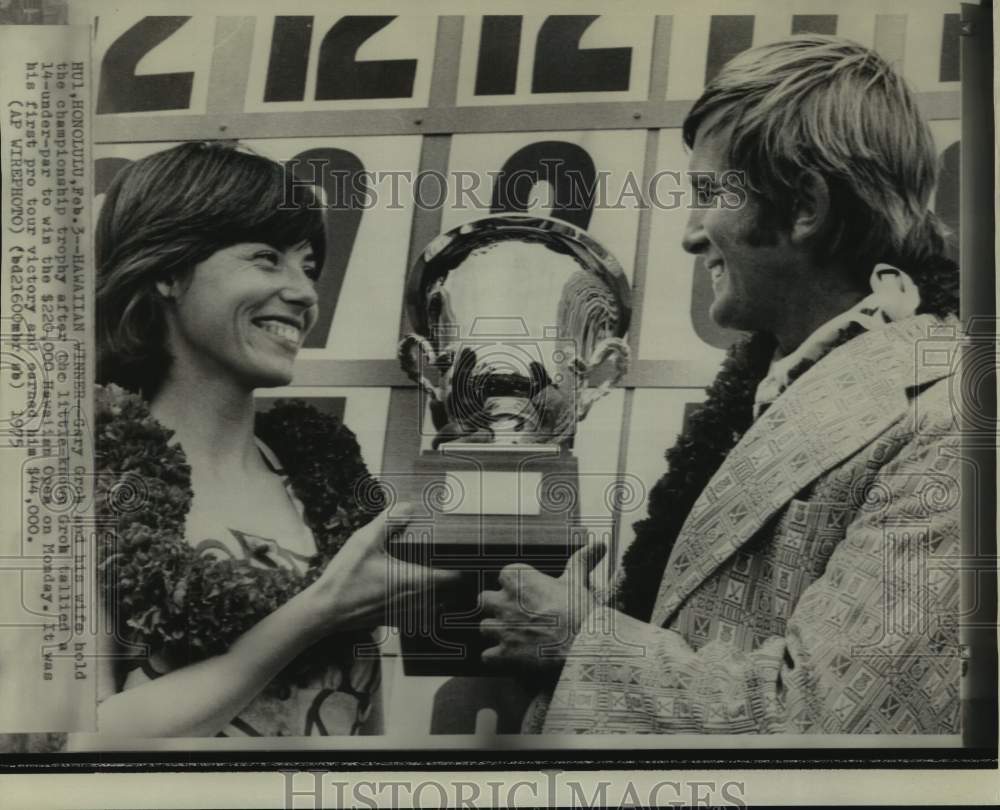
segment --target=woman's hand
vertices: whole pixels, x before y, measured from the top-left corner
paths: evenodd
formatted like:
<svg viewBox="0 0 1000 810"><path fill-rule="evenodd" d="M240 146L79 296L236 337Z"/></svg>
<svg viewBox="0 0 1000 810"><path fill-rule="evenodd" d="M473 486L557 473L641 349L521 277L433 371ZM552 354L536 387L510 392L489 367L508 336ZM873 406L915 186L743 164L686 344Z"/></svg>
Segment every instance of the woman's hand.
<svg viewBox="0 0 1000 810"><path fill-rule="evenodd" d="M252 627L223 654L170 672L143 685L109 696L99 707L100 732L133 736L198 736L215 734L237 715L287 664L310 645L331 634L390 623L407 599L433 598L431 591L460 580L461 574L403 562L386 553L386 519L384 515L354 534L330 563L317 581ZM401 517L393 517L390 523L393 530L407 526L406 510ZM108 670L105 680L112 684L111 656L100 658Z"/></svg>
<svg viewBox="0 0 1000 810"><path fill-rule="evenodd" d="M417 596L423 595L426 600L436 600L435 592L461 582L461 572L433 568L404 561L390 555L386 549L388 528L394 532L403 531L412 517L412 507L397 504L390 519L384 513L354 534L330 562L321 577L307 590L326 633L369 628L380 625L397 625L401 609L412 610Z"/></svg>

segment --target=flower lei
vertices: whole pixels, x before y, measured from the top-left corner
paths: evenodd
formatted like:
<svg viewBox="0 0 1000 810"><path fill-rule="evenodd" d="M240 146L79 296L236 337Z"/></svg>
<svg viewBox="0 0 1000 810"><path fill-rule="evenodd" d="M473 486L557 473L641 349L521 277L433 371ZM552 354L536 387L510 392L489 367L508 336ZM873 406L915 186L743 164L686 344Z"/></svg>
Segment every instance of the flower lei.
<svg viewBox="0 0 1000 810"><path fill-rule="evenodd" d="M645 621L649 620L665 567L675 540L690 510L712 476L752 422L752 407L757 385L765 376L776 345L773 339L761 332L736 344L730 349L714 382L708 389L706 401L691 414L680 437L665 455L670 470L660 478L650 491L648 503L648 517L634 524L635 538L623 557L622 569L613 597L613 604L622 611Z"/></svg>
<svg viewBox="0 0 1000 810"><path fill-rule="evenodd" d="M611 600L614 607L640 620L649 620L672 547L693 505L723 461L753 422L752 412L757 386L766 375L777 343L765 333L755 333L731 347L715 380L707 390L706 400L690 417L675 445L665 453L669 469L650 490L647 517L634 524L635 538L625 553ZM919 288L921 301L916 314L931 313L941 317L958 312L958 267L946 257L935 257L910 270L910 275ZM843 331L833 347L841 345L862 332L861 328L850 328ZM801 376L812 363L806 362L789 373L790 380ZM757 533L769 531L767 525Z"/></svg>
<svg viewBox="0 0 1000 810"><path fill-rule="evenodd" d="M98 570L106 604L113 605L120 634L131 644L144 644L178 667L225 652L234 641L316 579L354 531L372 520L384 507L384 493L363 462L354 434L334 419L301 402L279 401L271 411L257 415L256 434L279 456L297 497L303 502L305 518L316 539L318 550L304 575L289 570L254 567L246 560L215 560L198 555L185 538L185 520L192 502L190 470L180 446L168 444L173 434L154 419L142 398L115 385L97 388L95 402L97 486L95 492L98 518L114 522L114 531L103 532L98 548ZM271 685L280 691L344 660L346 645L325 640L302 653Z"/></svg>

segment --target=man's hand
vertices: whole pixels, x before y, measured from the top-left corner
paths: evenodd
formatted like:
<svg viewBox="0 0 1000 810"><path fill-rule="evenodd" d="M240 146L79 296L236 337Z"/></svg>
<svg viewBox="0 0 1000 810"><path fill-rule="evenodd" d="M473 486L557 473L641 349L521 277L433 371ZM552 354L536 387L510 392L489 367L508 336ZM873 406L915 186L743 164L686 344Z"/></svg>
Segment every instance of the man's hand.
<svg viewBox="0 0 1000 810"><path fill-rule="evenodd" d="M595 597L589 586L589 574L605 554L608 546L602 542L590 544L579 550L570 558L562 575L555 579L523 563L505 566L499 577L500 589L480 593L480 603L486 616L481 622L480 631L488 638L497 643L483 652L482 661L487 664L530 670L553 670L561 667L579 629L595 605Z"/></svg>

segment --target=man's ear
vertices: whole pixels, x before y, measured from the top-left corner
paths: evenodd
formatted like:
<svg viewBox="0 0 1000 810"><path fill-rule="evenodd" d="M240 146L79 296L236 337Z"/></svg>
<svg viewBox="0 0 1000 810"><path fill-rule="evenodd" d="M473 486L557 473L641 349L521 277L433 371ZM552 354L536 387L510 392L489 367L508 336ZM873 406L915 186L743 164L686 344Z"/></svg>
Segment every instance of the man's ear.
<svg viewBox="0 0 1000 810"><path fill-rule="evenodd" d="M829 229L831 204L829 187L825 179L818 172L808 171L800 176L796 190L796 206L791 229L791 240L796 243L803 244L814 241Z"/></svg>

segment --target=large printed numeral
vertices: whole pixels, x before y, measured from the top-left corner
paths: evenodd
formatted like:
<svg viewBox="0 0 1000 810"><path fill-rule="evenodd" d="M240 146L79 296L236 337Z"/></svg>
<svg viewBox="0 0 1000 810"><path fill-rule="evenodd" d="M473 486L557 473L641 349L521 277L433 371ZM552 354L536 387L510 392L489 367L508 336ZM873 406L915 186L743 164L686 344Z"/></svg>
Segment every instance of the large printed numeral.
<svg viewBox="0 0 1000 810"><path fill-rule="evenodd" d="M190 18L186 16L160 16L143 18L128 29L109 46L102 60L97 106L97 114L144 112L158 110L189 109L191 102L194 72L182 72L151 75L136 75L135 70L140 60L153 49L175 34Z"/></svg>
<svg viewBox="0 0 1000 810"><path fill-rule="evenodd" d="M709 35L706 56L705 82L709 81L717 74L724 64L741 52L748 49L752 46L756 19L754 15L713 15L710 20ZM836 15L793 15L790 32L796 34L816 33L823 34L836 34L838 19Z"/></svg>
<svg viewBox="0 0 1000 810"><path fill-rule="evenodd" d="M487 710L494 714L496 719L495 733L510 734L519 732L522 720L530 702L530 696L522 682L512 678L459 676L449 678L435 693L432 705L429 732L433 734L476 734L480 711Z"/></svg>
<svg viewBox="0 0 1000 810"><path fill-rule="evenodd" d="M363 163L356 155L345 150L333 148L316 148L299 153L289 163L296 178L304 182L313 182L323 188L327 204L324 213L326 244L326 256L323 271L316 287L320 301L317 323L303 344L305 348L324 348L328 340L331 326L359 228L368 193L367 177Z"/></svg>
<svg viewBox="0 0 1000 810"><path fill-rule="evenodd" d="M960 207L961 194L960 189L961 171L960 167L961 153L961 142L953 142L939 155L939 179L934 202L934 211L950 231L946 242L946 249L950 257L957 261L959 257Z"/></svg>
<svg viewBox="0 0 1000 810"><path fill-rule="evenodd" d="M524 212L528 210L533 186L540 182L547 182L552 186L554 201L552 216L587 229L592 215L596 190L596 170L593 160L587 151L578 145L564 141L543 141L530 144L518 150L505 162L495 182L490 213Z"/></svg>
<svg viewBox="0 0 1000 810"><path fill-rule="evenodd" d="M532 86L532 93L592 92L625 91L629 89L632 52L630 47L580 49L579 44L583 35L599 15L552 15L542 23L536 39ZM515 15L485 15L482 20L475 86L475 95L508 95L515 94L523 17Z"/></svg>
<svg viewBox="0 0 1000 810"><path fill-rule="evenodd" d="M116 175L124 168L133 162L127 158L115 157L109 157L107 158L100 158L95 161L94 168L94 193L96 197L106 193Z"/></svg>
<svg viewBox="0 0 1000 810"><path fill-rule="evenodd" d="M412 95L417 63L415 59L356 61L356 53L363 43L394 20L394 16L347 16L338 21L325 36L320 48L316 95L317 100L391 98L407 98Z"/></svg>
<svg viewBox="0 0 1000 810"><path fill-rule="evenodd" d="M475 95L493 95L514 94L516 90L519 51L521 38L522 17L515 15L485 15L482 20L475 86Z"/></svg>
<svg viewBox="0 0 1000 810"><path fill-rule="evenodd" d="M723 65L739 53L752 46L755 17L751 15L712 15L710 22L706 59L705 82L710 81L719 71Z"/></svg>
<svg viewBox="0 0 1000 810"><path fill-rule="evenodd" d="M939 81L943 82L954 81L960 81L961 43L960 37L961 33L961 14L945 14L942 35L941 50L939 66Z"/></svg>
<svg viewBox="0 0 1000 810"><path fill-rule="evenodd" d="M709 35L706 55L705 82L709 81L717 74L724 64L741 52L748 49L752 46L756 19L754 15L713 15L710 20ZM793 15L790 32L794 34L816 33L823 34L836 34L838 19L836 15Z"/></svg>
<svg viewBox="0 0 1000 810"><path fill-rule="evenodd" d="M304 16L277 16L274 22L270 54L264 92L264 101L270 102L287 101L302 101L305 96L306 81L313 24L313 18Z"/></svg>
<svg viewBox="0 0 1000 810"><path fill-rule="evenodd" d="M364 43L395 20L394 16L343 16L326 33L319 47L315 100L350 100L412 97L417 65L417 59L357 61L357 52ZM313 32L314 18L310 16L277 16L275 21L263 101L304 101L310 44Z"/></svg>
<svg viewBox="0 0 1000 810"><path fill-rule="evenodd" d="M540 28L537 39L533 72L532 91L538 93L624 91L629 89L632 49L628 47L581 49L579 45L582 35L600 15L560 15L547 18Z"/></svg>

